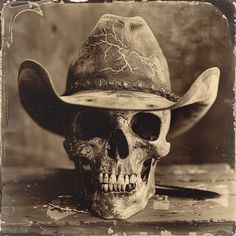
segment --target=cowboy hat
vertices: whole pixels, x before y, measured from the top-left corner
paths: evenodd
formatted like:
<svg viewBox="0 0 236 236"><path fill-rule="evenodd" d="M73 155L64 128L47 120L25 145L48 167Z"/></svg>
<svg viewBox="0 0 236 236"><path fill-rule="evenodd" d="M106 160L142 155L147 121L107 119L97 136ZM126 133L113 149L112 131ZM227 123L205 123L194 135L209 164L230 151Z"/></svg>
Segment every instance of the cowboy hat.
<svg viewBox="0 0 236 236"><path fill-rule="evenodd" d="M100 19L72 62L69 68L68 73L66 87L64 94L59 96L55 90L49 74L43 66L32 60L26 60L20 66L18 77L19 83L19 91L21 103L30 116L41 126L59 135L64 135L62 115L64 108L72 106L81 109L90 107L95 108L107 109L149 111L168 109L176 111L180 108L185 107L185 113L176 113L175 119L173 119L171 133L173 135L178 135L192 127L195 123L203 117L215 101L217 94L220 72L217 67L209 68L199 76L184 96L178 97L171 92L171 86L167 62L161 49L155 37L144 19L140 17L123 17L112 15L104 15Z"/></svg>

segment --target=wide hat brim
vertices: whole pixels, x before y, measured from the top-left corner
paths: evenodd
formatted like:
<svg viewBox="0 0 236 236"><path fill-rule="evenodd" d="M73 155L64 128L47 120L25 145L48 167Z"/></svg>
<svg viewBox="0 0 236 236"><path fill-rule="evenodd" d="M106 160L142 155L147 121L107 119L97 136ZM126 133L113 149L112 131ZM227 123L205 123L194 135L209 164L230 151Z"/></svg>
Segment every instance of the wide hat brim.
<svg viewBox="0 0 236 236"><path fill-rule="evenodd" d="M31 60L27 60L22 63L20 67L18 76L20 100L24 108L27 112L40 126L60 135L64 135L63 121L63 117L62 113L65 112L65 108L71 107L75 107L79 109L95 108L116 110L151 111L169 109L173 111L172 125L170 131L170 136L176 136L188 130L205 115L216 99L218 88L220 73L219 69L215 67L208 69L199 76L187 92L176 102L171 101L166 98L156 94L146 92L122 90L117 91L113 90L93 90L83 91L67 96L59 96L55 90L49 75L45 68L36 62ZM183 112L175 112L178 108L184 108Z"/></svg>

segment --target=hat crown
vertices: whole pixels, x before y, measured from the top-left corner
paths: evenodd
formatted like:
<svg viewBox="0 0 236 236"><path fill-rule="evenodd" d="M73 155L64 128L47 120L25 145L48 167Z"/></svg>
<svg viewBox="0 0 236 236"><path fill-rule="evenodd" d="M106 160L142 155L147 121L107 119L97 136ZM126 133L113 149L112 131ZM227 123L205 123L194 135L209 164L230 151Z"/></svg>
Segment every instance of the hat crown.
<svg viewBox="0 0 236 236"><path fill-rule="evenodd" d="M112 15L103 15L98 22L90 35L80 49L77 56L69 67L68 76L65 95L72 94L87 89L95 89L99 88L115 89L119 88L134 89L150 88L161 89L164 91L170 91L170 86L169 73L167 63L162 51L155 37L142 17L123 17Z"/></svg>

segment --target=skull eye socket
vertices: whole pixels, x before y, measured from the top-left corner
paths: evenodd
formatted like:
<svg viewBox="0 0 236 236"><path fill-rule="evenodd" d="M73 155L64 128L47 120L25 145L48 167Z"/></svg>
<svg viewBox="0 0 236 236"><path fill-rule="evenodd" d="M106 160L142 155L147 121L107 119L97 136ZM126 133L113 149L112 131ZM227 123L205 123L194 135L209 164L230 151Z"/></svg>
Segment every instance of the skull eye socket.
<svg viewBox="0 0 236 236"><path fill-rule="evenodd" d="M138 113L137 115L136 113L132 119L131 125L133 132L142 138L146 140L153 141L158 139L160 131L161 126L161 122L160 118L153 114L149 113Z"/></svg>
<svg viewBox="0 0 236 236"><path fill-rule="evenodd" d="M112 123L110 118L106 113L99 111L88 111L80 114L79 115L76 120L76 131L75 129L77 141L78 140L87 140L91 139L95 137L99 137L103 138L108 137L112 129Z"/></svg>

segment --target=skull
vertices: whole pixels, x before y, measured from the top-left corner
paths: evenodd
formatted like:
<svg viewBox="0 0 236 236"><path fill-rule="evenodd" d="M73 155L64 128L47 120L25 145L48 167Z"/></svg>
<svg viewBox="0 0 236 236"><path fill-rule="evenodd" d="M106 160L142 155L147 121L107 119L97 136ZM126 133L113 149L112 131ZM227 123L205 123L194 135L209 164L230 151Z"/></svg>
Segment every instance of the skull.
<svg viewBox="0 0 236 236"><path fill-rule="evenodd" d="M77 176L77 184L76 189L78 193L80 203L89 208L100 216L107 219L125 219L135 214L145 208L150 198L154 195L155 189L155 168L158 160L168 154L171 145L166 140L166 136L169 129L170 121L170 110L162 110L153 112L121 111L93 109L74 112L69 116L66 129L66 134L64 146L70 158L75 164Z"/></svg>

